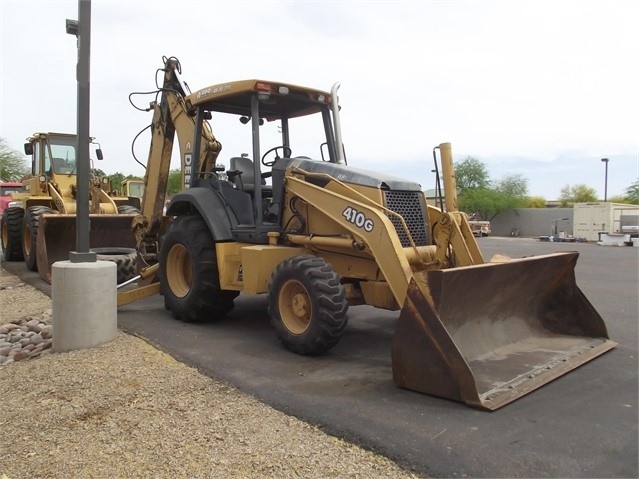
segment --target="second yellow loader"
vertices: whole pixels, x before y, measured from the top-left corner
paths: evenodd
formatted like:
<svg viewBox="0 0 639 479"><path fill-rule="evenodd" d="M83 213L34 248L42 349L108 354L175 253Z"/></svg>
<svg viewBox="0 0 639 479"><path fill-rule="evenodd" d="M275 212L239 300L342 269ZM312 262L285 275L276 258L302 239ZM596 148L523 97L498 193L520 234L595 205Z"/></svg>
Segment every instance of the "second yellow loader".
<svg viewBox="0 0 639 479"><path fill-rule="evenodd" d="M23 191L13 193L12 201L3 216L1 226L2 249L6 261L24 261L29 270L38 272L44 281L51 282L51 265L57 261L68 260L70 251L76 246L76 215L77 179L76 163L77 136L73 134L46 132L38 132L29 137L24 152L31 157L31 172L23 181ZM98 254L98 258L116 262L118 282L124 282L134 276L136 259L135 240L131 227L133 219L139 212L139 199L137 208L127 197L111 198L108 194L108 178L91 175L89 182L89 206L91 227L89 247ZM102 159L102 153L99 147L96 151L98 159Z"/></svg>

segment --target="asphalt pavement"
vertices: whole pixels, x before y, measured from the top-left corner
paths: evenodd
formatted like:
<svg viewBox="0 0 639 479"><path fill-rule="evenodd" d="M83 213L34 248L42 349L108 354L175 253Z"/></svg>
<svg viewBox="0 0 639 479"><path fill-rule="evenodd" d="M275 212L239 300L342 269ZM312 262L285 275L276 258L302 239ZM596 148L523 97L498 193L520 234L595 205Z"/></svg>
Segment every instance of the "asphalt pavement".
<svg viewBox="0 0 639 479"><path fill-rule="evenodd" d="M164 307L161 297L150 298L119 308L118 319L119 327L143 338L208 375L231 384L282 411L391 458L423 475L435 477L638 477L638 334L639 248L602 246L582 243L547 243L528 238L486 238L477 239L486 259L496 252L519 257L570 249L581 252L575 273L578 285L605 320L610 337L619 343L617 348L494 412L477 411L464 405L397 388L392 382L390 344L398 314L361 305L349 309L349 322L341 342L327 354L317 357L301 357L283 350L269 326L265 296L239 296L235 310L220 322L192 324L175 321ZM50 294L50 287L19 263L5 263L4 267Z"/></svg>

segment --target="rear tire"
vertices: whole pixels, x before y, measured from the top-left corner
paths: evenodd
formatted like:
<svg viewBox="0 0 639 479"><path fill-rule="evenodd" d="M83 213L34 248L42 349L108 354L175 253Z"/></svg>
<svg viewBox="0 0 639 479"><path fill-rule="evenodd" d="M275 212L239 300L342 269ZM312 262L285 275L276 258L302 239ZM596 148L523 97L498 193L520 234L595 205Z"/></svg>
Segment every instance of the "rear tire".
<svg viewBox="0 0 639 479"><path fill-rule="evenodd" d="M41 214L45 214L52 213L52 209L46 206L33 206L26 209L23 219L22 238L22 248L24 260L27 267L30 271L38 271L36 250L39 218Z"/></svg>
<svg viewBox="0 0 639 479"><path fill-rule="evenodd" d="M1 231L1 245L5 261L22 261L24 258L22 248L22 228L24 213L24 208L13 207L5 210L2 218L0 227Z"/></svg>
<svg viewBox="0 0 639 479"><path fill-rule="evenodd" d="M131 248L106 247L104 248L91 248L91 251L96 252L96 259L102 261L110 261L116 263L116 268L117 284L121 284L137 276L137 254L135 249Z"/></svg>
<svg viewBox="0 0 639 479"><path fill-rule="evenodd" d="M269 284L269 300L268 311L277 336L286 348L298 354L307 355L319 354L332 348L338 343L348 320L347 315L348 305L344 288L340 282L340 277L323 259L312 255L302 255L289 258L280 263L272 274Z"/></svg>
<svg viewBox="0 0 639 479"><path fill-rule="evenodd" d="M198 216L185 216L175 218L163 239L160 254L160 268L161 290L165 300L165 305L176 319L191 322L221 319L235 307L233 301L240 292L221 290L214 240L204 220Z"/></svg>

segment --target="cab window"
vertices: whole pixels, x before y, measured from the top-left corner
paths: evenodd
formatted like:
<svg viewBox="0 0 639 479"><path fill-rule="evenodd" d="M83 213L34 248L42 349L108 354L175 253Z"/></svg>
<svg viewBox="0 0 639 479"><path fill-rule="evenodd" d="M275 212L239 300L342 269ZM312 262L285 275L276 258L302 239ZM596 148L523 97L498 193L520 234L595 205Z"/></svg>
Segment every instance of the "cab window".
<svg viewBox="0 0 639 479"><path fill-rule="evenodd" d="M66 173L73 173L76 167L76 155L75 146L69 145L51 144L50 147L52 158L53 170L57 173L65 174Z"/></svg>

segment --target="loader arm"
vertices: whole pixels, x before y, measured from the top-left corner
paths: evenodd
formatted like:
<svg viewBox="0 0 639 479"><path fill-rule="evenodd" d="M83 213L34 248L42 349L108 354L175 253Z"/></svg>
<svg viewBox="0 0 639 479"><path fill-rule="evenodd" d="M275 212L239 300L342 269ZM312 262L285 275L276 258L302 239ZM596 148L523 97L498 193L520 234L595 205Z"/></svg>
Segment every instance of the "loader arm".
<svg viewBox="0 0 639 479"><path fill-rule="evenodd" d="M376 261L390 288L398 304L403 306L409 283L413 276L411 265L396 233L392 223L384 211L388 210L336 179L328 175L311 173L295 168L287 173L287 189L290 194L298 197L328 216L353 235L353 247L359 249L362 241L365 246L364 251L369 253ZM299 177L300 175L307 178L320 177L329 180L330 185L319 187ZM357 222L349 220L349 216L362 214L364 218L361 228ZM416 258L420 255L413 243Z"/></svg>
<svg viewBox="0 0 639 479"><path fill-rule="evenodd" d="M356 236L364 239L371 255L377 262L389 285L398 304L403 307L406 291L415 271L449 268L455 266L468 266L485 263L464 214L456 212L430 211L429 220L434 223L434 246L427 248L417 248L404 220L400 215L367 197L344 183L327 174L307 172L299 168L293 168L288 176L288 189L291 194L299 197L318 208ZM370 232L347 219L344 214L344 210L349 207L362 213L377 226ZM411 244L410 248L403 248L389 217L394 215L398 218L404 229ZM321 188L298 177L323 179L331 184ZM318 199L318 195L330 194L330 198ZM423 284L420 274L415 280ZM387 251L394 251L396 255L389 255Z"/></svg>
<svg viewBox="0 0 639 479"><path fill-rule="evenodd" d="M466 219L465 215L458 212L442 212L438 210L429 214L430 219L433 223L433 240L437 247L436 258L442 268L458 266L467 266L485 263L481 253Z"/></svg>

